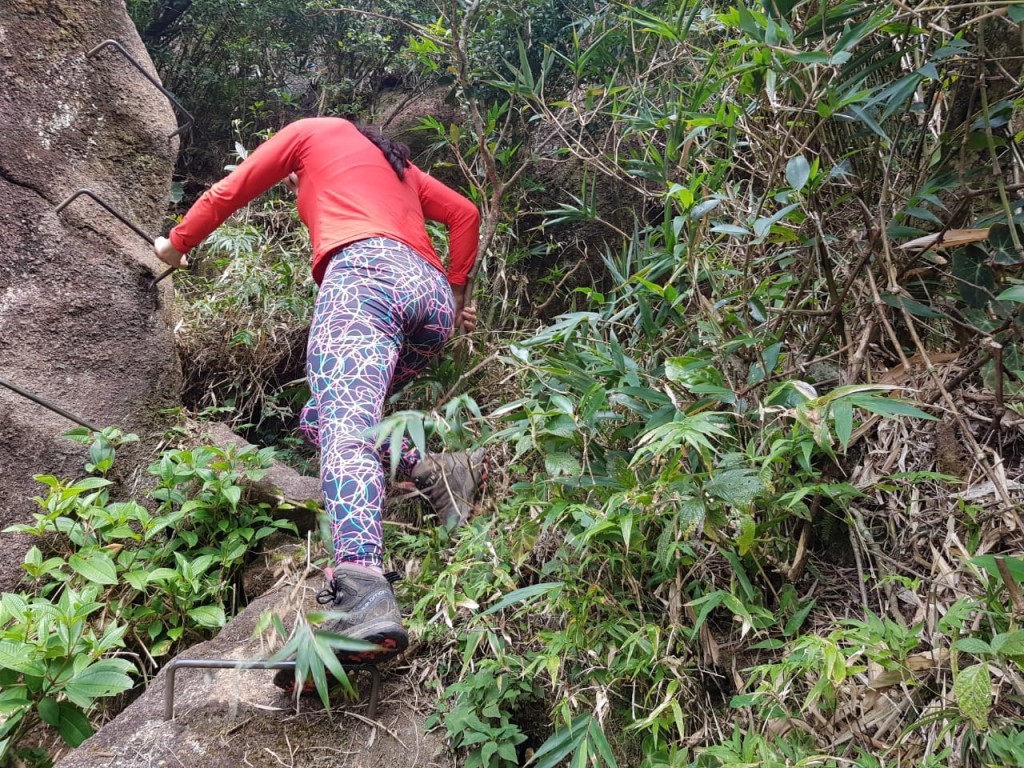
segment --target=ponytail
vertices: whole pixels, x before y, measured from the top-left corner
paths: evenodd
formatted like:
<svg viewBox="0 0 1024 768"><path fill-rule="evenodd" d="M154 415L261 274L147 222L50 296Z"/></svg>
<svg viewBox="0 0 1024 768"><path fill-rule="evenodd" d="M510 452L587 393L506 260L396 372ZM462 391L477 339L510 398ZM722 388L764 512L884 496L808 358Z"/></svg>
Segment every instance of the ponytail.
<svg viewBox="0 0 1024 768"><path fill-rule="evenodd" d="M364 125L355 124L361 134L379 148L397 175L399 179L404 179L405 170L410 163L410 149L406 144L389 139L377 128Z"/></svg>

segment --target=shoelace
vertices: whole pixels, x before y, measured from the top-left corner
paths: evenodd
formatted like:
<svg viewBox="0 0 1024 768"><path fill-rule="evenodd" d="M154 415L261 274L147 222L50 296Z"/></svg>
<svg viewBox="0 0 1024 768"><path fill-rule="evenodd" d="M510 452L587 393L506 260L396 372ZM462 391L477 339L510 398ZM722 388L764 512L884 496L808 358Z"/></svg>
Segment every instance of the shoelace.
<svg viewBox="0 0 1024 768"><path fill-rule="evenodd" d="M335 602L337 601L339 592L338 583L334 576L333 569L327 568L324 573L328 580L328 586L317 593L316 598L317 603L323 605ZM384 574L385 579L390 586L402 579L401 573L393 571Z"/></svg>

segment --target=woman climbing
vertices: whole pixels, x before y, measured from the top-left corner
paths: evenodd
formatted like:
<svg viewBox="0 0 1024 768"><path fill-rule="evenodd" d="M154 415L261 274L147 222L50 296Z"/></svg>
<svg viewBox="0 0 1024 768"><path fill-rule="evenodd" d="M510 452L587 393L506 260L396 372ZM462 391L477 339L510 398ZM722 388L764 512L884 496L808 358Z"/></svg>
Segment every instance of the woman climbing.
<svg viewBox="0 0 1024 768"><path fill-rule="evenodd" d="M339 652L340 661L382 662L407 648L408 640L390 583L384 577L381 518L388 450L401 450L400 471L420 487L446 525L453 527L467 519L483 476L483 452L420 455L411 445L375 447L370 431L380 422L385 397L411 381L441 349L457 327L472 332L478 318L465 293L467 278L477 255L479 212L470 201L410 164L408 147L341 118L309 118L288 125L250 154L234 171L203 194L166 238L157 238L155 252L162 261L177 268L189 265L184 256L232 214L282 179L298 194L298 213L311 234L313 253L312 273L319 287L308 341L306 370L312 397L301 415L301 429L320 450L322 486L334 544L335 567L328 570L329 585L317 598L346 616L323 629L379 645L379 651L350 655ZM426 218L448 226L450 246L447 276L425 229ZM279 674L275 682L288 689L295 683L292 674Z"/></svg>

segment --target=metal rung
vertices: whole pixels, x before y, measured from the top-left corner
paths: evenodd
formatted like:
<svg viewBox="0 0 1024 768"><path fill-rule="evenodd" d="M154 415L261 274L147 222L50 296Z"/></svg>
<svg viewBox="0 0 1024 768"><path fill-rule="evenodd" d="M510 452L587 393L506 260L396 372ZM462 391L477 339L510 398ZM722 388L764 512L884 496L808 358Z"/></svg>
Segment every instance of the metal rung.
<svg viewBox="0 0 1024 768"><path fill-rule="evenodd" d="M295 669L296 661L250 661L211 659L175 659L167 665L164 716L166 721L174 718L175 674L178 668L263 670ZM380 690L380 672L377 666L369 664L357 664L355 665L343 665L346 672L368 672L371 676L371 690L367 715L371 719L375 719Z"/></svg>
<svg viewBox="0 0 1024 768"><path fill-rule="evenodd" d="M151 245L155 245L155 239L128 219L116 209L90 189L83 188L75 191L59 204L55 210L59 213L78 197L83 195L90 198ZM152 280L149 286L150 289L177 269L176 267L170 267Z"/></svg>
<svg viewBox="0 0 1024 768"><path fill-rule="evenodd" d="M93 432L100 432L101 430L66 410L43 398L19 387L17 385L0 378L0 385L46 408L55 413L88 429Z"/></svg>
<svg viewBox="0 0 1024 768"><path fill-rule="evenodd" d="M87 53L86 57L91 59L101 50L106 47L116 48L140 73L164 94L176 109L187 118L186 122L169 135L168 138L181 134L193 125L195 121L193 116L182 105L173 94L169 91L140 64L125 48L119 41L111 39L106 39Z"/></svg>
<svg viewBox="0 0 1024 768"><path fill-rule="evenodd" d="M128 219L116 209L100 197L90 189L83 188L75 191L59 204L55 210L59 213L80 196L87 196L93 200L143 239L151 245L155 245L155 239Z"/></svg>

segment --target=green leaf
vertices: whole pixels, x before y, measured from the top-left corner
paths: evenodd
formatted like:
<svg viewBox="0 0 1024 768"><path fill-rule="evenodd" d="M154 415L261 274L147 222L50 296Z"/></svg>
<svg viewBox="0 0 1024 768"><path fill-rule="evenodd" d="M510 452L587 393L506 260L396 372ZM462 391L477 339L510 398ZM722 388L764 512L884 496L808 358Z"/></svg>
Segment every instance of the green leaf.
<svg viewBox="0 0 1024 768"><path fill-rule="evenodd" d="M93 663L79 671L69 679L64 688L65 693L72 702L84 708L92 705L94 699L118 694L133 687L133 683L127 672L135 669L131 663L123 659L103 659Z"/></svg>
<svg viewBox="0 0 1024 768"><path fill-rule="evenodd" d="M1018 284L1010 287L1001 292L996 298L1000 301L1009 301L1017 303L1024 303L1024 285Z"/></svg>
<svg viewBox="0 0 1024 768"><path fill-rule="evenodd" d="M222 493L232 507L237 507L241 499L242 491L242 487L235 485L230 485L225 487L224 486Z"/></svg>
<svg viewBox="0 0 1024 768"><path fill-rule="evenodd" d="M952 274L956 281L959 292L965 303L971 308L984 308L992 297L996 280L994 271L988 264L988 254L975 243L964 248L955 250L952 255Z"/></svg>
<svg viewBox="0 0 1024 768"><path fill-rule="evenodd" d="M1024 558L1011 556L999 556L1013 579L1017 584L1024 584ZM1001 579L1001 573L996 561L996 556L990 555L983 555L971 559L969 562L985 571L991 576L996 579Z"/></svg>
<svg viewBox="0 0 1024 768"><path fill-rule="evenodd" d="M711 228L712 232L734 236L748 236L752 234L748 229L739 226L723 223L718 223Z"/></svg>
<svg viewBox="0 0 1024 768"><path fill-rule="evenodd" d="M991 697L991 682L988 663L981 663L962 670L956 677L954 681L954 692L958 706L962 713L970 719L977 729L984 730L988 728L988 719Z"/></svg>
<svg viewBox="0 0 1024 768"><path fill-rule="evenodd" d="M27 687L22 684L15 688L8 688L0 692L0 720L4 721L4 728L15 719L20 719L31 706Z"/></svg>
<svg viewBox="0 0 1024 768"><path fill-rule="evenodd" d="M831 404L830 411L834 419L834 425L837 437L844 448L848 446L852 435L853 415L853 408L851 403L845 399L840 399Z"/></svg>
<svg viewBox="0 0 1024 768"><path fill-rule="evenodd" d="M914 300L904 296L893 294L882 294L881 297L883 302L890 307L906 309L910 314L917 316L933 318L944 318L945 314Z"/></svg>
<svg viewBox="0 0 1024 768"><path fill-rule="evenodd" d="M618 768L617 764L600 722L594 717L590 723L588 736L589 740L596 748L597 752L604 761L608 768Z"/></svg>
<svg viewBox="0 0 1024 768"><path fill-rule="evenodd" d="M113 560L107 552L99 550L93 550L86 556L76 553L69 558L69 565L77 573L89 581L97 584L108 585L117 584L116 568Z"/></svg>
<svg viewBox="0 0 1024 768"><path fill-rule="evenodd" d="M188 611L187 615L200 626L208 628L219 628L224 626L226 622L226 616L223 608L218 606L201 606Z"/></svg>
<svg viewBox="0 0 1024 768"><path fill-rule="evenodd" d="M801 191L807 183L810 177L810 165L807 159L801 155L797 155L788 161L785 172L787 181L793 189L797 192Z"/></svg>
<svg viewBox="0 0 1024 768"><path fill-rule="evenodd" d="M509 593L501 600L478 615L483 616L495 613L515 603L551 593L560 590L563 585L563 582L546 582L521 588Z"/></svg>
<svg viewBox="0 0 1024 768"><path fill-rule="evenodd" d="M531 762L535 764L534 768L554 768L562 764L563 760L577 749L587 734L589 722L592 716L588 713L575 718L567 728L559 728L549 737L534 755Z"/></svg>
<svg viewBox="0 0 1024 768"><path fill-rule="evenodd" d="M740 519L738 525L739 531L736 537L735 542L740 555L745 556L752 550L756 542L756 523L752 517L748 514L744 514Z"/></svg>
<svg viewBox="0 0 1024 768"><path fill-rule="evenodd" d="M88 477L80 480L68 489L73 490L80 493L85 491L104 487L112 485L112 481L98 477Z"/></svg>
<svg viewBox="0 0 1024 768"><path fill-rule="evenodd" d="M87 717L77 708L68 702L60 702L60 718L56 728L66 743L72 747L78 747L93 734L93 729Z"/></svg>
<svg viewBox="0 0 1024 768"><path fill-rule="evenodd" d="M979 638L967 637L956 641L953 647L957 650L974 655L987 654L992 652L993 648L986 642Z"/></svg>
<svg viewBox="0 0 1024 768"><path fill-rule="evenodd" d="M41 677L46 670L41 663L33 659L26 653L23 645L7 641L0 641L0 667L14 670L26 675Z"/></svg>
<svg viewBox="0 0 1024 768"><path fill-rule="evenodd" d="M1016 4L1011 4L1008 8L1008 15L1011 21L1018 23L1024 23L1024 5Z"/></svg>
<svg viewBox="0 0 1024 768"><path fill-rule="evenodd" d="M728 504L742 507L749 506L758 495L764 491L764 484L755 470L748 468L721 470L713 474L711 479L705 483L702 489L705 494Z"/></svg>
<svg viewBox="0 0 1024 768"><path fill-rule="evenodd" d="M497 753L500 758L511 764L518 764L518 757L514 745L508 742L502 742L498 747Z"/></svg>
<svg viewBox="0 0 1024 768"><path fill-rule="evenodd" d="M893 417L902 416L926 420L936 420L935 416L927 413L906 401L897 399L872 395L856 395L848 398L853 404L871 412L886 417Z"/></svg>
<svg viewBox="0 0 1024 768"><path fill-rule="evenodd" d="M545 456L545 469L551 477L567 476L570 477L578 477L582 474L582 469L578 460L570 454L566 453L552 453Z"/></svg>
<svg viewBox="0 0 1024 768"><path fill-rule="evenodd" d="M994 652L999 653L1005 656L1019 656L1024 655L1024 630L1017 630L1009 632L997 634L992 639L991 645Z"/></svg>
<svg viewBox="0 0 1024 768"><path fill-rule="evenodd" d="M44 722L53 726L57 726L60 720L60 710L58 702L53 697L45 697L38 702L37 707L37 711L40 718Z"/></svg>
<svg viewBox="0 0 1024 768"><path fill-rule="evenodd" d="M1003 220L992 225L983 246L995 264L1005 266L1020 265L1024 260L1016 248L1013 235L1009 227ZM1021 240L1024 235L1024 231L1015 224L1017 239Z"/></svg>

